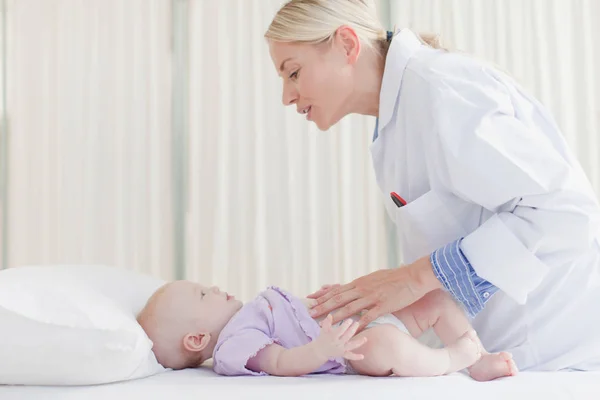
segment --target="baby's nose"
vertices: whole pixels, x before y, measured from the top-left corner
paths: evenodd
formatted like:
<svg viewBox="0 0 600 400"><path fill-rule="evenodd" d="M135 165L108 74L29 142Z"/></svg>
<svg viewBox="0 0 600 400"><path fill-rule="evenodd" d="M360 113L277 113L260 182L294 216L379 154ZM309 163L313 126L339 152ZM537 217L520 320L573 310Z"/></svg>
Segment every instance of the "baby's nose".
<svg viewBox="0 0 600 400"><path fill-rule="evenodd" d="M217 294L221 293L220 292L219 288L215 286L214 286L210 288L210 290Z"/></svg>

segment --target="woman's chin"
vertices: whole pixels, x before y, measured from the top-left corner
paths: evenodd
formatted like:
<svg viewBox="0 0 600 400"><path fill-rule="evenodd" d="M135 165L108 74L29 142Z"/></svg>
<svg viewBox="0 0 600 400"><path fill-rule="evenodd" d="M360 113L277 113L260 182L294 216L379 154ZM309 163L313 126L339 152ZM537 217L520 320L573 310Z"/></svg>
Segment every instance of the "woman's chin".
<svg viewBox="0 0 600 400"><path fill-rule="evenodd" d="M320 131L324 132L328 130L329 128L329 126L327 125L322 125L318 123L315 123L315 124Z"/></svg>
<svg viewBox="0 0 600 400"><path fill-rule="evenodd" d="M313 121L317 126L320 131L326 131L330 130L334 126L336 125L349 114L331 114L328 118L324 118L320 115L318 116L322 118L314 118Z"/></svg>
<svg viewBox="0 0 600 400"><path fill-rule="evenodd" d="M314 119L312 122L316 125L319 130L324 132L325 131L329 130L331 128L332 124L327 121L323 119Z"/></svg>

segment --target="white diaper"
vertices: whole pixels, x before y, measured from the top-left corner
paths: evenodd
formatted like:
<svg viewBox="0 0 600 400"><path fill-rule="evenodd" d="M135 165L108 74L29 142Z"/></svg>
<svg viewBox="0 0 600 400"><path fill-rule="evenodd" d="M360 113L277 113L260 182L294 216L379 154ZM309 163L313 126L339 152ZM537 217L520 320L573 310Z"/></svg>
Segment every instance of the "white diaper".
<svg viewBox="0 0 600 400"><path fill-rule="evenodd" d="M387 314L377 318L366 326L365 329L369 329L381 325L388 324L392 325L396 327L403 332L410 335L409 331L406 327L397 317L392 314ZM347 360L344 360L346 368L345 374L350 375L356 375L359 374L355 371ZM305 299L301 299L308 309L314 304L315 300L303 298ZM351 320L357 321L360 319L361 315L355 315L349 318L353 319ZM326 316L321 317L314 319L320 324L325 317ZM339 326L345 321L343 320L334 325Z"/></svg>
<svg viewBox="0 0 600 400"><path fill-rule="evenodd" d="M376 319L367 325L366 329L376 326L384 324L390 324L395 326L402 331L408 334L410 334L406 327L397 317L392 314L386 314Z"/></svg>
<svg viewBox="0 0 600 400"><path fill-rule="evenodd" d="M409 331L406 327L397 317L392 314L387 314L377 318L366 326L365 330L366 329L385 324L390 324L396 327L403 332L410 335ZM345 359L346 368L345 375L358 375L358 372L352 368L351 364ZM358 320L361 316L356 316L351 318L354 320ZM356 351L360 352L360 349Z"/></svg>

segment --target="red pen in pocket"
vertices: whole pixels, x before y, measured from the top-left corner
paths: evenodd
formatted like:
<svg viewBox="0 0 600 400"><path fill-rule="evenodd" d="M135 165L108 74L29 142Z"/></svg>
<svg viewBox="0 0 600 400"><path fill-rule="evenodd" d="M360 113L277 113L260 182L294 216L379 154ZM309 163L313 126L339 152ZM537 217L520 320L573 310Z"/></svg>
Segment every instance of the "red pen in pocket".
<svg viewBox="0 0 600 400"><path fill-rule="evenodd" d="M391 192L390 194L392 199L397 206L399 208L407 204L407 202L400 196L396 193L395 192Z"/></svg>

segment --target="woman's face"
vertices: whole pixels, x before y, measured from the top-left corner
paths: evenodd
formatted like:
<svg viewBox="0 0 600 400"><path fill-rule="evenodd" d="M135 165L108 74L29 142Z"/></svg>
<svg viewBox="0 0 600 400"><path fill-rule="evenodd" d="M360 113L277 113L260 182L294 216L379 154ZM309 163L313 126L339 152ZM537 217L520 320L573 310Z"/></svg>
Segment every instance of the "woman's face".
<svg viewBox="0 0 600 400"><path fill-rule="evenodd" d="M337 35L332 43L317 45L278 42L270 41L269 45L271 57L278 73L283 80L283 91L282 100L284 105L294 105L299 113L306 114L307 120L314 121L318 128L323 131L328 129L349 113L349 99L353 90L353 65L357 55L357 50L341 35Z"/></svg>

